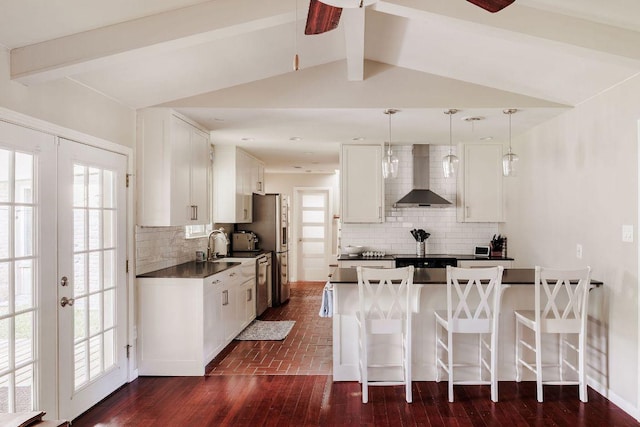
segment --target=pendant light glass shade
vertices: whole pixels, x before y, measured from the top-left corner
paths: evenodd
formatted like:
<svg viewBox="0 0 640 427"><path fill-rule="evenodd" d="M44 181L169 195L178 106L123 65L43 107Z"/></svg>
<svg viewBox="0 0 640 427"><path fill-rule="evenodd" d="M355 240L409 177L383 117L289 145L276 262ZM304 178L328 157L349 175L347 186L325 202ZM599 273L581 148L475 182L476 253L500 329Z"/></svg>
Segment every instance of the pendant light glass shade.
<svg viewBox="0 0 640 427"><path fill-rule="evenodd" d="M458 157L452 153L452 115L457 113L459 111L456 109L450 109L444 112L445 114L449 115L449 154L443 157L442 162L444 177L447 178L455 177L457 173L459 161Z"/></svg>
<svg viewBox="0 0 640 427"><path fill-rule="evenodd" d="M399 110L392 109L388 109L383 112L388 115L389 119L389 135L388 148L385 156L382 161L382 173L384 178L396 178L398 173L399 160L393 153L391 147L391 116Z"/></svg>
<svg viewBox="0 0 640 427"><path fill-rule="evenodd" d="M509 146L508 153L503 156L503 176L507 177L511 177L516 176L517 170L517 162L519 161L519 157L514 153L512 152L511 141L511 116L519 110L515 109L507 109L502 112L509 115Z"/></svg>

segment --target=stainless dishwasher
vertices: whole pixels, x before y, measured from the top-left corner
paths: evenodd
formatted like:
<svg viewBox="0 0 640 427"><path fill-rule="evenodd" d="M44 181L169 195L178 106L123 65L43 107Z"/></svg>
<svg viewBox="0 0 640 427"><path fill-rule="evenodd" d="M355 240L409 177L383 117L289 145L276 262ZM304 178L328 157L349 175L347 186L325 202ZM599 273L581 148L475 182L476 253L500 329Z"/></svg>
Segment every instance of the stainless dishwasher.
<svg viewBox="0 0 640 427"><path fill-rule="evenodd" d="M265 311L269 305L269 299L271 292L271 278L272 274L271 253L267 253L259 256L257 259L256 266L257 270L256 279L256 316L260 316Z"/></svg>

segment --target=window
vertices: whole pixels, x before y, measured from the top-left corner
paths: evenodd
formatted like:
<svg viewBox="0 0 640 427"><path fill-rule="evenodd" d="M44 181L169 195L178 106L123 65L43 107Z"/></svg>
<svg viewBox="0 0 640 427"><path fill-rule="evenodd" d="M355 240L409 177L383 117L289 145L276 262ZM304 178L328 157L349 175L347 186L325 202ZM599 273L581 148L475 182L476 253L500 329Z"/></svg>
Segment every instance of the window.
<svg viewBox="0 0 640 427"><path fill-rule="evenodd" d="M185 226L185 239L191 239L207 237L212 230L213 229L212 224L208 224L204 225Z"/></svg>

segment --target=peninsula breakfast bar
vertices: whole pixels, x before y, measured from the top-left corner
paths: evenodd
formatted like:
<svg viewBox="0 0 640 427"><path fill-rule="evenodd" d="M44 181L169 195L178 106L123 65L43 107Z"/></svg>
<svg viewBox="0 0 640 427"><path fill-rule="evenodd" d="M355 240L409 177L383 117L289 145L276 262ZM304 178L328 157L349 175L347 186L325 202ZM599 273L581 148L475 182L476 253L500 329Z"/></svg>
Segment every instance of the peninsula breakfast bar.
<svg viewBox="0 0 640 427"><path fill-rule="evenodd" d="M412 338L413 381L434 381L436 377L435 372L435 328L434 311L446 309L446 268L415 268L414 282ZM333 287L333 381L359 381L358 358L358 328L356 320L358 305L357 273L355 268L335 268L329 280ZM504 270L502 282L504 287L502 297L499 329L499 380L515 380L514 350L515 332L514 310L534 309L534 288L535 272L533 268L522 269L510 268ZM465 340L471 337L462 337L456 343L456 357L463 357L465 361L477 357L477 350L465 351ZM544 345L543 353L553 357L555 343L547 341ZM602 282L591 280L591 287L601 287ZM388 355L378 355L393 357L391 344ZM534 380L533 376L529 377L525 375L523 380Z"/></svg>

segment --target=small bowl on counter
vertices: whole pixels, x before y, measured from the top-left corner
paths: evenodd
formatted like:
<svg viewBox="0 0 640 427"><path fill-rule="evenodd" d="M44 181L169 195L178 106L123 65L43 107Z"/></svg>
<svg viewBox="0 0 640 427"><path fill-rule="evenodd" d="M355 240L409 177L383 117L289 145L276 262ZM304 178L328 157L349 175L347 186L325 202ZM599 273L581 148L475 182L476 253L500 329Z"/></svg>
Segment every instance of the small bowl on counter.
<svg viewBox="0 0 640 427"><path fill-rule="evenodd" d="M349 256L354 257L358 256L359 255L363 252L364 248L363 246L353 246L349 245L344 248L345 253Z"/></svg>

